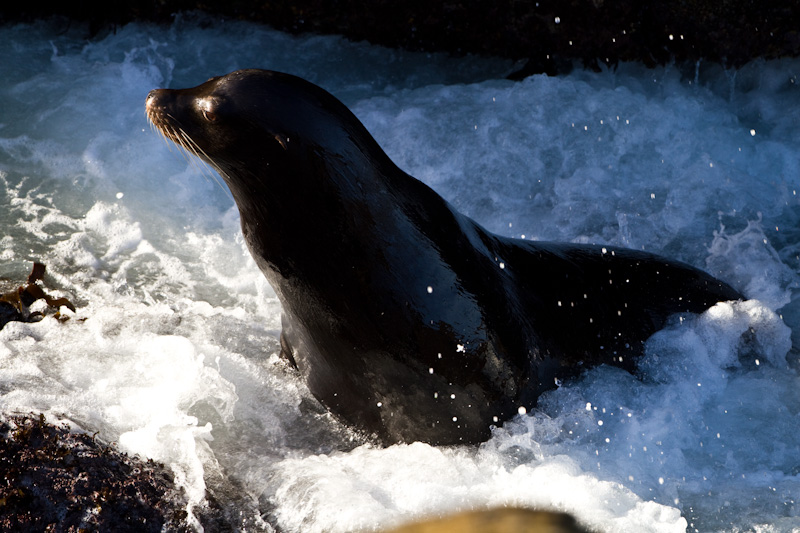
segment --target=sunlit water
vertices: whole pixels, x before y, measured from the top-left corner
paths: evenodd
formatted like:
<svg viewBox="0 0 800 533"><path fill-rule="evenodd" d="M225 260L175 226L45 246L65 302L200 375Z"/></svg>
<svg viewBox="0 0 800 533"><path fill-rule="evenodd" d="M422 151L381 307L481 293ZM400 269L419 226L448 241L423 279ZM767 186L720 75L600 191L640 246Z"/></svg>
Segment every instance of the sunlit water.
<svg viewBox="0 0 800 533"><path fill-rule="evenodd" d="M64 324L50 318L35 324L12 323L0 332L0 411L44 412L53 420L66 419L127 451L168 463L200 508L207 488L229 512L232 525L252 531L338 532L385 527L410 519L460 509L513 504L570 511L586 524L604 531L795 531L800 529L800 387L792 335L799 346L800 186L800 60L758 63L736 73L712 66L648 70L630 64L602 74L579 71L555 78L536 76L515 84L502 78L515 67L507 62L403 53L329 37L294 37L245 24L200 24L184 18L171 28L131 25L88 43L77 28L37 26L0 27L0 277L24 280L33 259L48 263L49 286L59 288L78 305L77 314ZM146 123L142 104L150 88L185 87L244 66L294 72L325 87L349 105L395 161L494 232L521 238L606 243L658 252L708 270L746 293L750 301L717 306L702 316L653 336L640 378L612 368L597 368L543 396L538 409L503 425L483 446L436 448L421 443L380 448L364 444L318 409L304 386L277 357L280 305L244 248L233 201L217 179L167 145Z"/></svg>

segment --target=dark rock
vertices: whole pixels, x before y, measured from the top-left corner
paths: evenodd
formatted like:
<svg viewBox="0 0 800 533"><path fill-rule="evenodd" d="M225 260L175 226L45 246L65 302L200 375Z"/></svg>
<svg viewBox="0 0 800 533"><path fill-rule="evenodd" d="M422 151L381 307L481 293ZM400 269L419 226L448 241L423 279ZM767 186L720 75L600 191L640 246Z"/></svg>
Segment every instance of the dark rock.
<svg viewBox="0 0 800 533"><path fill-rule="evenodd" d="M97 531L134 532L191 531L187 523L187 501L182 489L176 488L171 471L160 464L121 453L90 435L72 432L67 425L55 426L47 423L42 415L0 415L0 499L0 531Z"/></svg>
<svg viewBox="0 0 800 533"><path fill-rule="evenodd" d="M375 44L421 51L445 51L454 54L476 54L528 60L528 64L515 77L538 72L556 73L565 62L577 61L588 67L613 66L622 61L638 61L653 66L673 61L684 62L710 61L736 68L755 58L795 57L800 54L800 5L782 0L733 0L722 2L715 0L655 0L644 2L637 0L476 0L472 2L416 0L397 2L390 0L296 0L292 1L236 0L221 2L182 0L121 0L107 3L80 2L48 3L7 2L0 10L0 22L26 20L57 15L88 22L91 35L134 20L168 22L176 11L200 10L216 17L241 19L265 23L283 31L340 34L352 40L365 40Z"/></svg>

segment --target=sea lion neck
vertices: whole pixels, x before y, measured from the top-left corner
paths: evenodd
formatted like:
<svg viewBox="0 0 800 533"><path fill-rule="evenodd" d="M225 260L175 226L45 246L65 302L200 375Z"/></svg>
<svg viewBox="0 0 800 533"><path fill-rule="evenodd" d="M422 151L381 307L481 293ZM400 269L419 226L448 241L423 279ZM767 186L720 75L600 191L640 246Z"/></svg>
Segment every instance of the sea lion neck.
<svg viewBox="0 0 800 533"><path fill-rule="evenodd" d="M227 178L239 210L243 234L250 249L262 269L272 282L294 286L301 283L310 287L320 283L327 284L339 276L347 276L355 269L364 274L374 269L390 269L391 265L378 258L383 247L365 247L364 242L382 242L388 238L398 247L404 240L417 238L412 219L420 216L426 209L415 196L420 188L440 202L439 197L423 184L394 167L367 166L341 164L339 159L329 154L315 158L317 165L279 169L270 164L269 172L286 172L286 178L277 180L235 176ZM321 249L329 250L324 261L312 257ZM359 160L350 153L351 163Z"/></svg>

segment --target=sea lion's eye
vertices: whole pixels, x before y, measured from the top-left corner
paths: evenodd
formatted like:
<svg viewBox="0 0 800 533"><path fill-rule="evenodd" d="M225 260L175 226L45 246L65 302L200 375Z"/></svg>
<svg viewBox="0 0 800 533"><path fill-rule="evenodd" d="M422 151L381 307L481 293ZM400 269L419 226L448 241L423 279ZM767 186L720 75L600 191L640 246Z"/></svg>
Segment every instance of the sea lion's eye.
<svg viewBox="0 0 800 533"><path fill-rule="evenodd" d="M203 118L204 117L208 122L213 123L217 122L218 119L216 114L211 111L204 109L202 111Z"/></svg>
<svg viewBox="0 0 800 533"><path fill-rule="evenodd" d="M288 144L290 140L289 138L280 134L274 134L274 138L280 145L283 149L284 150L288 150Z"/></svg>
<svg viewBox="0 0 800 533"><path fill-rule="evenodd" d="M210 97L202 99L197 102L197 106L203 117L206 121L212 124L218 122L219 116L217 112L218 106L216 99Z"/></svg>

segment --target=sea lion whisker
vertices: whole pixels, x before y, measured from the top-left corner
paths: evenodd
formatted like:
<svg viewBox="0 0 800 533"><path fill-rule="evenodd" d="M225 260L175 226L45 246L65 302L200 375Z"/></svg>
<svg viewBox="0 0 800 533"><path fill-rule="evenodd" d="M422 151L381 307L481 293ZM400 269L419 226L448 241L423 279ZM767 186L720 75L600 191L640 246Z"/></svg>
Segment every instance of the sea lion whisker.
<svg viewBox="0 0 800 533"><path fill-rule="evenodd" d="M186 163L193 167L197 164L193 153L186 147L184 142L176 130L169 125L166 125L162 134L165 140L169 142L170 140L173 146L177 148L180 155Z"/></svg>
<svg viewBox="0 0 800 533"><path fill-rule="evenodd" d="M215 174L200 156L202 151L186 132L178 127L173 126L171 122L158 119L147 113L151 129L155 130L165 142L171 153L175 147L180 155L186 163L207 179L213 180L230 197L230 192L219 181Z"/></svg>
<svg viewBox="0 0 800 533"><path fill-rule="evenodd" d="M170 151L175 143L174 134L171 135L168 131L172 127L167 123L160 119L157 114L146 108L146 116L150 129L158 134L164 141Z"/></svg>
<svg viewBox="0 0 800 533"><path fill-rule="evenodd" d="M221 189L228 197L233 198L231 192L221 183L208 161L212 160L193 139L182 128L179 130L181 139L185 142L184 149L192 152L196 157L194 159L197 168L208 180L209 176ZM221 173L220 169L216 169Z"/></svg>
<svg viewBox="0 0 800 533"><path fill-rule="evenodd" d="M172 153L173 147L177 147L180 152L181 146L175 143L171 136L166 133L159 128L156 129L163 140L168 146Z"/></svg>

